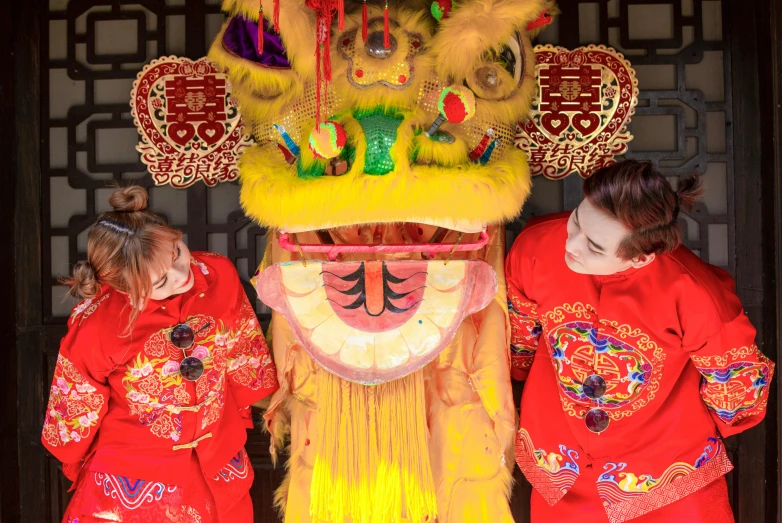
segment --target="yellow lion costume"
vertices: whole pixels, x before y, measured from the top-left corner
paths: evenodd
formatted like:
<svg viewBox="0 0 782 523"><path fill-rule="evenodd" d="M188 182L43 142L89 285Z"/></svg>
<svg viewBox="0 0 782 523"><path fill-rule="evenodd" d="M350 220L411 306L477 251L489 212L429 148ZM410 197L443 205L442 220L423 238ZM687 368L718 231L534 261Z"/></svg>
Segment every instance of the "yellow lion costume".
<svg viewBox="0 0 782 523"><path fill-rule="evenodd" d="M247 214L269 230L266 255L254 281L261 299L274 309L270 335L282 386L265 415L275 449L290 431L288 474L276 497L287 522L512 522L509 506L515 415L509 373L507 305L503 273L504 222L517 216L529 192L530 180L524 154L513 146L516 123L527 114L535 90L534 55L530 40L556 14L550 0L388 1L380 4L344 0L253 0L224 0L223 7L230 15L208 56L228 73L246 125L257 142L240 160L241 202Z"/></svg>

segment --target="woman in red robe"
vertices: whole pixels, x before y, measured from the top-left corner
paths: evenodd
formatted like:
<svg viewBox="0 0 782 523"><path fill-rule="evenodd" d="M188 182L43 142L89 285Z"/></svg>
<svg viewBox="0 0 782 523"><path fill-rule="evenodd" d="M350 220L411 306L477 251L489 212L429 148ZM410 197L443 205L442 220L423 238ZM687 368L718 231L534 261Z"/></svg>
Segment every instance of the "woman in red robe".
<svg viewBox="0 0 782 523"><path fill-rule="evenodd" d="M75 306L59 351L41 438L46 449L63 462L63 471L74 483L75 493L63 519L65 523L111 522L251 523L253 514L249 490L254 474L244 447L251 405L278 389L275 368L256 317L230 260L212 253L190 253L182 240L182 233L167 226L162 219L146 209L147 193L141 186L115 190L110 199L114 210L100 215L89 235L87 261L77 263L68 282L73 294L86 300Z"/></svg>
<svg viewBox="0 0 782 523"><path fill-rule="evenodd" d="M585 199L573 213L550 216L531 224L520 234L507 258L506 269L512 330L511 353L513 378L526 381L521 403L521 417L516 446L516 461L535 489L531 500L532 522L645 522L676 521L720 523L733 522L724 475L732 469L721 439L757 425L764 417L774 366L755 345L755 331L744 312L729 274L702 261L681 243L678 221L679 208L690 209L701 191L696 177L681 182L677 193L651 165L627 161L600 170L584 183Z"/></svg>

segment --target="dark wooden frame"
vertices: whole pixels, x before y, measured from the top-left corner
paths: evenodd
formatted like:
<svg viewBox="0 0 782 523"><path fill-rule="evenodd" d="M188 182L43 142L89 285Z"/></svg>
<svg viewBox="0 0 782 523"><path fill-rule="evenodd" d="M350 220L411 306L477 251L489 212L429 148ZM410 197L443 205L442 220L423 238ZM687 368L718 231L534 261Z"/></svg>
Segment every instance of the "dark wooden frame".
<svg viewBox="0 0 782 523"><path fill-rule="evenodd" d="M39 357L47 340L42 325L40 266L41 261L40 122L40 12L43 0L30 0L23 2L8 2L4 4L13 6L12 25L13 43L14 115L12 121L15 189L0 191L1 207L14 209L14 236L10 243L15 264L16 302L16 350L17 378L24 368L32 368L36 376L44 373ZM19 380L15 397L18 406L17 419L18 474L10 478L17 486L16 512L20 519L9 517L7 521L43 521L46 486L46 461L40 445L40 416L46 400L35 380Z"/></svg>
<svg viewBox="0 0 782 523"><path fill-rule="evenodd" d="M773 247L772 252L768 259L770 278L769 286L773 287L775 306L776 361L782 361L782 265L782 0L771 0L767 10L759 15L768 17L770 27L768 33L768 75L764 80L768 89L768 96L765 108L772 116L764 145L769 152L765 166L772 181L774 189L771 193L770 210L765 219L775 226L767 235ZM776 473L777 483L772 502L768 504L770 514L775 514L777 523L782 521L782 461L782 420L779 415L779 410L782 405L782 388L777 377L774 393L774 407L778 413L777 423L772 434L767 438L767 449L776 444L776 469L767 473ZM767 471L772 466L767 463Z"/></svg>
<svg viewBox="0 0 782 523"><path fill-rule="evenodd" d="M0 234L6 255L0 258L0 295L7 297L0 319L0 342L6 349L3 354L6 371L0 383L0 403L2 411L0 418L0 429L4 436L4 445L0 446L0 460L7 472L0 479L0 522L19 521L19 491L17 477L19 468L17 450L19 440L17 430L18 421L17 398L16 304L14 242L15 225L14 220L14 206L15 174L17 165L15 131L15 104L17 83L15 79L17 68L14 58L14 48L16 41L14 3L6 2L0 8L0 61L7 69L0 77L0 121L5 122L0 128L0 185L3 189L0 204Z"/></svg>
<svg viewBox="0 0 782 523"><path fill-rule="evenodd" d="M727 2L723 8L723 23L728 25L732 63L731 73L734 92L742 94L733 98L734 180L734 204L736 235L736 279L737 291L750 318L763 335L757 342L767 355L776 359L774 318L763 312L775 307L776 288L768 288L769 275L764 264L773 241L769 236L767 219L768 194L773 192L773 182L762 169L771 151L766 150L762 137L764 123L759 124L758 116L768 96L763 81L763 75L768 66L763 50L768 21L761 16L769 1L759 0L752 2ZM737 467L731 486L734 502L734 510L745 522L766 521L767 504L773 502L778 478L769 475L761 454L749 452L751 448L766 447L767 437L773 423L765 423L738 436L742 440L734 457ZM752 496L740 496L739 492L752 492ZM760 231L757 227L758 223L764 224ZM764 470L765 474L758 474L756 470Z"/></svg>

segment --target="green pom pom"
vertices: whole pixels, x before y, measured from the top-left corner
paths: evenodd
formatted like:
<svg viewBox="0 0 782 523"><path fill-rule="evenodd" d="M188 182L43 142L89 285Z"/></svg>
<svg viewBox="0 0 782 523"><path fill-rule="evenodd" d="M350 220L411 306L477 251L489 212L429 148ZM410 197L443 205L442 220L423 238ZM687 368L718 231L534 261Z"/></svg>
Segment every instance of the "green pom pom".
<svg viewBox="0 0 782 523"><path fill-rule="evenodd" d="M452 7L452 3L451 0L436 0L432 2L430 10L432 15L438 22L445 18L447 18L449 14Z"/></svg>

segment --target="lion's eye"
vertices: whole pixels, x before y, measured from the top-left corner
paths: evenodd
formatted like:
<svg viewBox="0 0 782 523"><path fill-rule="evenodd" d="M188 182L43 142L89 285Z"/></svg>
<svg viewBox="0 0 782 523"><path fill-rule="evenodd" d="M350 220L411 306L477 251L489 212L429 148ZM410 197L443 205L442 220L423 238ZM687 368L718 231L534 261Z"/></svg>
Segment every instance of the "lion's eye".
<svg viewBox="0 0 782 523"><path fill-rule="evenodd" d="M512 37L506 44L501 47L497 55L497 62L518 82L521 78L523 66L523 58L521 55L521 48L516 37Z"/></svg>

